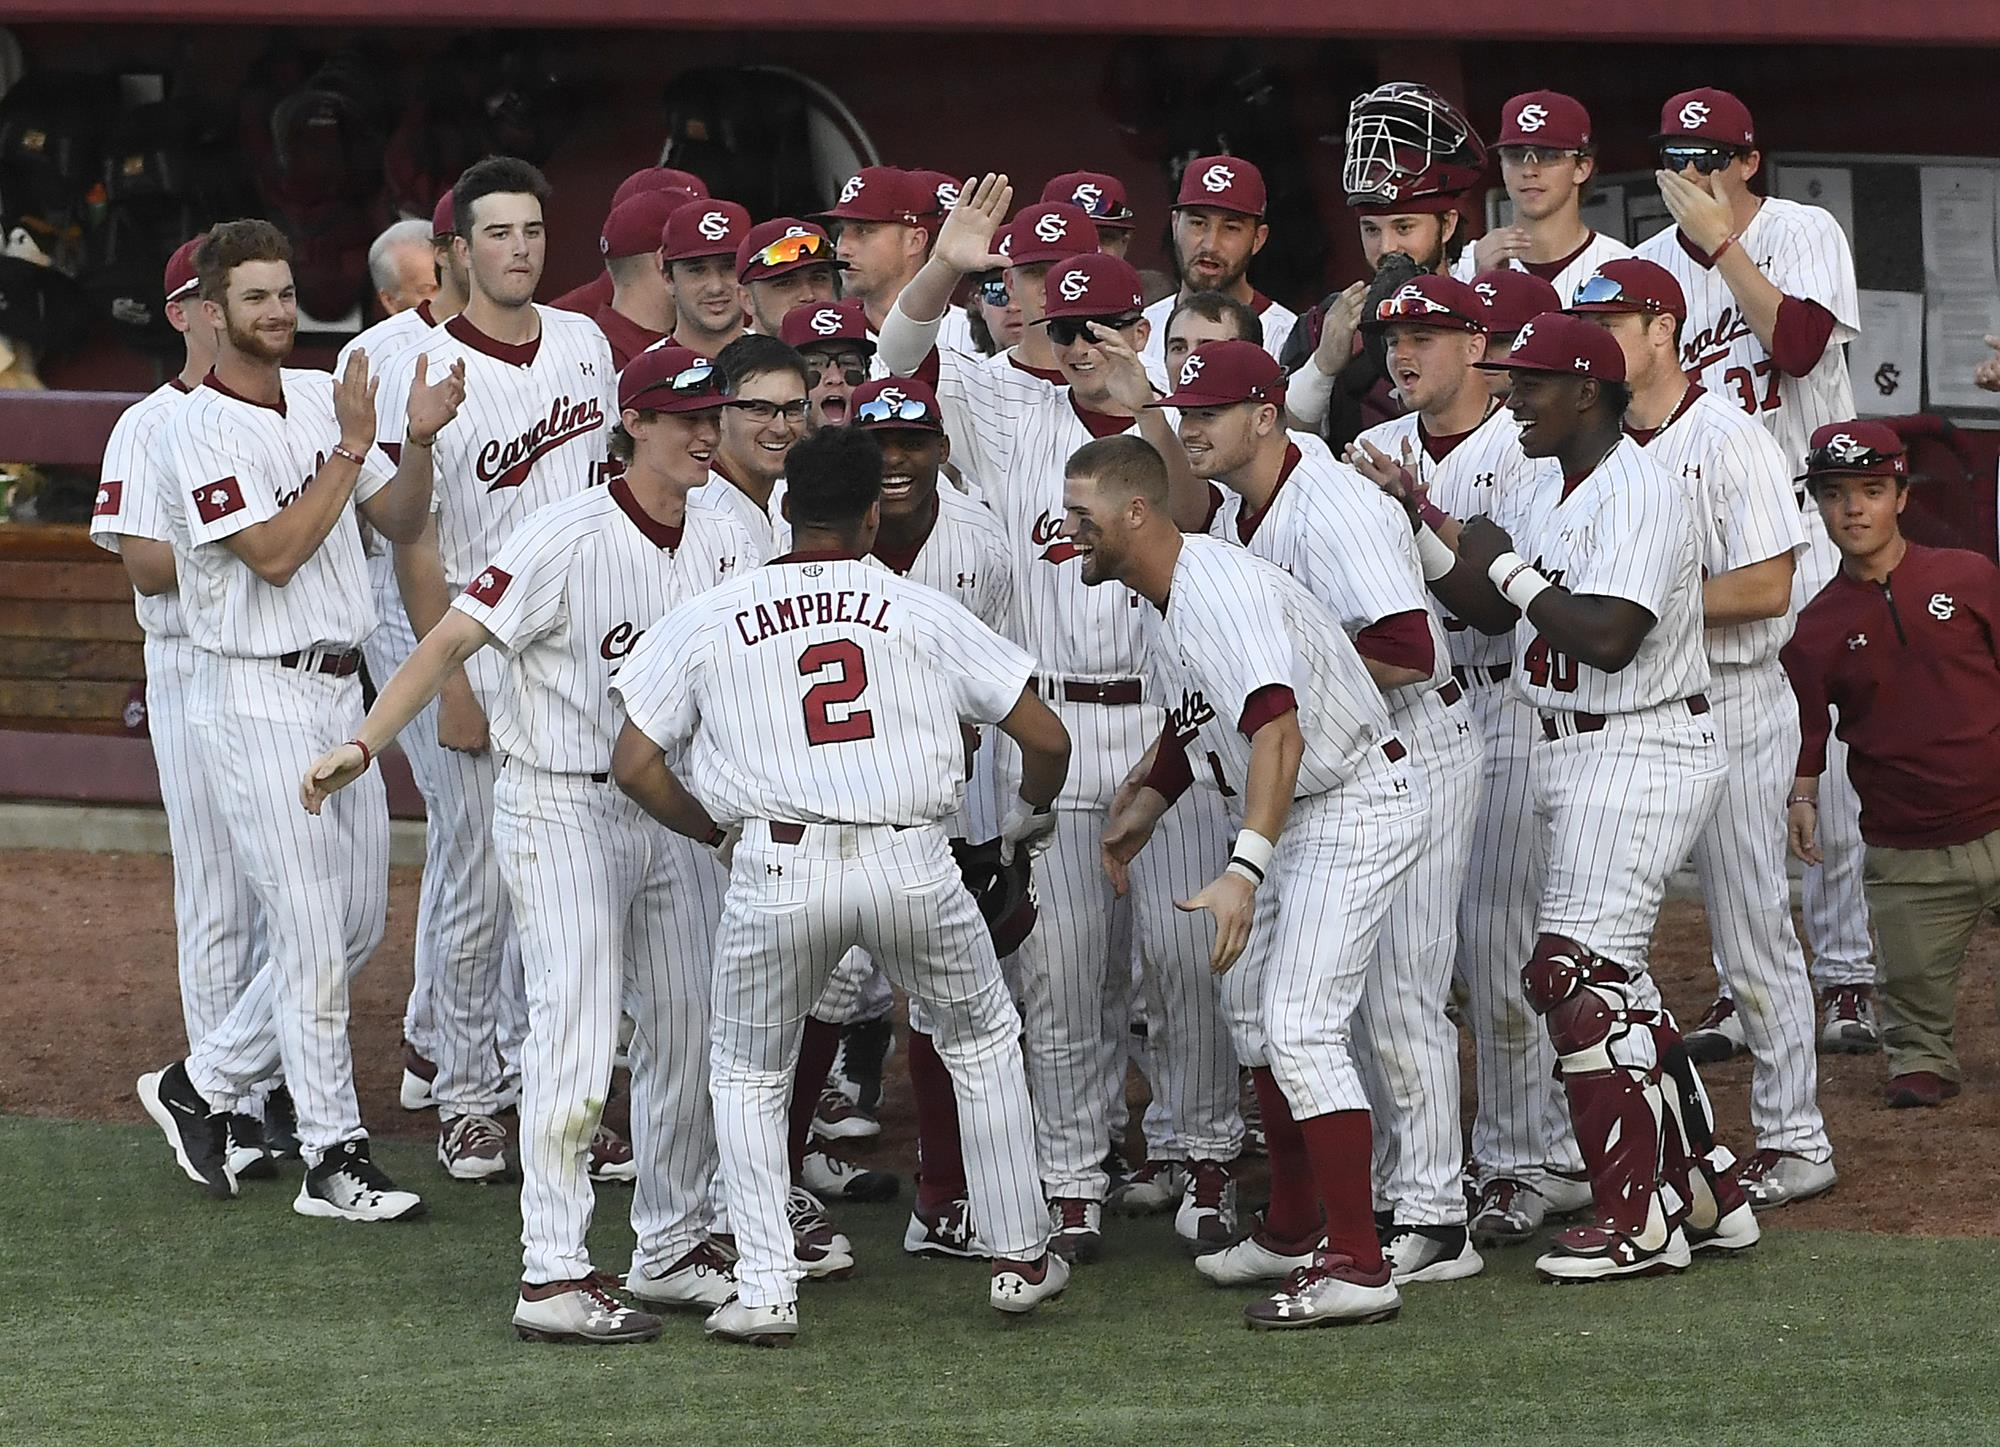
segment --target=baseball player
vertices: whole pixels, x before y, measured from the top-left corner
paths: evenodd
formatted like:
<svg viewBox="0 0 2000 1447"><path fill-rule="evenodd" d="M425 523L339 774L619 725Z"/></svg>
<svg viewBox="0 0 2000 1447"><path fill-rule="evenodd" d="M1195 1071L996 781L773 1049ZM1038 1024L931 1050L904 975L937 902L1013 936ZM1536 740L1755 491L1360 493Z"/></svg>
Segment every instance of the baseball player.
<svg viewBox="0 0 2000 1447"><path fill-rule="evenodd" d="M659 257L666 222L683 202L676 192L644 191L630 197L610 211L600 234L600 249L613 284L611 298L591 314L609 343L615 365L621 370L634 356L664 339L675 328L677 317L675 298Z"/></svg>
<svg viewBox="0 0 2000 1447"><path fill-rule="evenodd" d="M1124 182L1113 175L1088 171L1075 171L1056 176L1046 184L1040 198L1043 203L1065 203L1082 211L1096 227L1100 251L1124 259L1127 255L1136 226L1136 216L1129 203Z"/></svg>
<svg viewBox="0 0 2000 1447"><path fill-rule="evenodd" d="M1708 392L1754 416L1773 432L1790 466L1799 470L1814 428L1853 416L1854 406L1844 347L1858 334L1858 299L1850 243L1832 215L1821 208L1756 194L1748 186L1762 164L1751 113L1735 95L1706 87L1672 96L1662 108L1659 144L1661 195L1677 223L1642 243L1636 253L1671 272L1688 304L1680 344L1683 371ZM1860 806L1846 779L1844 745L1834 741L1820 797L1823 863L1804 874L1801 900L1814 977L1827 1007L1822 1042L1834 1049L1874 1049L1878 1041L1871 1000L1874 971L1861 878ZM1815 596L1838 567L1838 554L1816 515L1805 522L1809 545L1795 572L1794 607ZM1688 1039L1691 1051L1717 1059L1744 1047L1744 1034L1726 992Z"/></svg>
<svg viewBox="0 0 2000 1447"><path fill-rule="evenodd" d="M793 308L808 304L830 304L839 296L840 264L834 259L833 244L819 225L791 217L779 217L751 228L739 244L736 255L737 276L756 331L771 337L781 336L783 320Z"/></svg>
<svg viewBox="0 0 2000 1447"><path fill-rule="evenodd" d="M410 623L419 638L437 624L529 512L601 481L606 472L606 436L616 411L615 371L606 337L589 318L538 306L531 300L546 251L542 209L548 186L537 169L514 158L489 158L470 167L453 186L454 251L466 265L470 292L464 310L423 337L392 369L381 388L384 450L404 442L397 403L416 367L463 373L468 402L434 449L414 453L434 479L437 508L422 543L397 562ZM489 1181L507 1170L504 1129L496 1118L508 1091L499 1046L523 997L518 949L508 949L512 915L493 841L493 794L499 764L490 746L490 721L509 682L499 655L484 651L447 677L438 698L439 800L427 838L445 830L452 906L436 918L431 992L437 1071L432 1090L439 1109L439 1163L454 1180Z"/></svg>
<svg viewBox="0 0 2000 1447"><path fill-rule="evenodd" d="M975 274L971 279L972 295L964 305L974 348L978 355L988 357L1011 351L1027 338L1027 328L1021 309L1014 299L1003 269Z"/></svg>
<svg viewBox="0 0 2000 1447"><path fill-rule="evenodd" d="M664 193L681 202L708 197L707 184L691 173L673 168L656 166L643 168L628 175L618 186L607 208L607 215L635 195L650 191ZM615 285L607 267L592 280L557 297L550 305L556 308L591 316L612 297Z"/></svg>
<svg viewBox="0 0 2000 1447"><path fill-rule="evenodd" d="M1168 320L1165 359L1167 375L1177 379L1188 356L1195 348L1210 342L1236 339L1261 343L1261 323L1251 308L1223 294L1209 292L1195 294L1175 307Z"/></svg>
<svg viewBox="0 0 2000 1447"><path fill-rule="evenodd" d="M1275 360L1253 342L1220 340L1194 349L1183 366L1178 387L1160 405L1180 408L1179 435L1194 472L1225 488L1212 531L1289 572L1341 622L1384 696L1391 726L1413 755L1407 767L1431 807L1419 860L1394 893L1360 1000L1354 1052L1385 1140L1378 1146L1378 1193L1390 1216L1383 1247L1398 1283L1451 1280L1478 1273L1484 1262L1468 1240L1460 1167L1457 1041L1444 1012L1451 977L1458 896L1470 842L1483 751L1461 685L1452 677L1444 632L1428 608L1421 568L1402 510L1307 434L1290 434L1283 425L1282 376Z"/></svg>
<svg viewBox="0 0 2000 1447"><path fill-rule="evenodd" d="M871 331L879 330L901 291L923 266L932 240L921 219L936 206L933 194L909 173L890 166L865 167L845 182L834 207L821 215L824 220L838 223L835 255L844 268L843 294L862 303Z"/></svg>
<svg viewBox="0 0 2000 1447"><path fill-rule="evenodd" d="M1198 776L1226 801L1238 829L1225 868L1180 907L1209 913L1218 927L1210 967L1223 975L1233 1036L1257 1077L1271 1155L1272 1201L1264 1230L1288 1235L1300 1257L1280 1292L1245 1309L1249 1326L1272 1330L1394 1317L1401 1301L1375 1230L1367 1172L1372 1139L1366 1099L1348 1031L1393 894L1418 857L1427 811L1421 783L1407 772L1378 687L1337 618L1284 570L1216 538L1181 535L1168 508L1168 479L1159 458L1136 439L1113 437L1081 447L1069 463L1063 532L1079 552L1087 585L1121 581L1143 600L1149 673L1171 705L1143 786L1120 803L1102 840L1103 866L1121 892L1169 806ZM1198 1258L1196 1268L1220 1283L1258 1278L1216 1273L1211 1265L1229 1252Z"/></svg>
<svg viewBox="0 0 2000 1447"><path fill-rule="evenodd" d="M1470 1227L1478 1245L1511 1245L1529 1239L1552 1211L1559 1214L1588 1204L1586 1191L1560 1173L1579 1166L1553 1080L1554 1057L1522 997L1519 971L1535 943L1535 903L1541 892L1529 770L1531 741L1539 732L1533 713L1509 687L1510 646L1446 612L1442 623L1452 672L1485 753L1477 801L1466 801L1472 832L1457 920L1457 972L1465 987L1477 1086L1471 1149L1478 1192ZM1384 335L1389 373L1410 412L1362 432L1348 458L1372 478L1403 470L1441 512L1453 517L1508 513L1518 495L1558 484L1549 465L1524 456L1514 421L1488 393L1479 370L1490 311L1477 291L1447 276L1425 273L1380 304L1374 324Z"/></svg>
<svg viewBox="0 0 2000 1447"><path fill-rule="evenodd" d="M1166 325L1174 306L1197 291L1220 291L1251 306L1263 320L1264 346L1276 357L1297 321L1296 314L1257 291L1248 280L1248 266L1267 241L1270 231L1264 219L1267 192L1261 172L1253 163L1236 156L1203 156L1189 161L1182 173L1170 228L1179 284L1178 292L1153 303L1144 312L1152 332L1144 354L1156 368L1163 368Z"/></svg>
<svg viewBox="0 0 2000 1447"><path fill-rule="evenodd" d="M1502 178L1515 214L1511 224L1494 228L1459 255L1451 275L1470 283L1479 273L1503 268L1520 270L1549 282L1566 302L1579 282L1604 262L1632 254L1628 245L1595 232L1582 220L1581 207L1596 169L1593 127L1587 108L1569 95L1545 90L1513 96L1502 107L1500 132L1495 142Z"/></svg>
<svg viewBox="0 0 2000 1447"><path fill-rule="evenodd" d="M1001 834L1017 849L1048 831L1068 759L1062 727L1027 686L1033 661L950 600L860 558L878 523L882 455L871 439L845 429L820 432L794 448L788 492L794 551L657 622L612 685L628 719L613 759L618 784L655 816L689 837L734 839L734 860L715 961L712 1095L721 1132L723 1172L740 1250L736 1297L708 1317L706 1330L729 1339L767 1342L797 1333L797 1275L784 1225L783 1114L802 1018L846 949L860 944L926 1007L968 1128L971 1209L994 1259L988 1300L1003 1312L1028 1311L1066 1286L1068 1266L1051 1252L1036 1185L1031 1109L1016 1044L1019 1028L984 921L962 884L942 822L959 807L964 769L963 724L996 724L1022 748L1021 793ZM688 747L689 794L665 761Z"/></svg>
<svg viewBox="0 0 2000 1447"><path fill-rule="evenodd" d="M170 412L154 447L171 504L175 573L194 656L187 701L199 765L265 921L269 957L221 1021L191 1045L189 1057L139 1080L139 1099L167 1135L180 1167L214 1196L234 1195L224 1117L280 1064L295 1098L306 1175L293 1207L299 1214L373 1222L419 1215L424 1205L373 1163L355 1099L348 1034L348 981L381 939L387 895L387 808L379 781L315 823L287 806L282 755L311 733L359 721L359 643L376 625L353 503L389 538L416 537L430 502L427 475L415 466L396 467L375 447L376 403L365 357L353 357L341 378L284 368L298 324L288 242L266 221L222 222L203 239L193 258L205 317L218 339L214 370ZM457 378L427 384L420 371L407 396L407 456L424 451L458 406Z"/></svg>
<svg viewBox="0 0 2000 1447"><path fill-rule="evenodd" d="M778 336L805 359L811 383L808 419L811 428L842 425L848 420L853 392L867 379L877 349L860 303L850 298L839 302L796 307L783 318Z"/></svg>
<svg viewBox="0 0 2000 1447"><path fill-rule="evenodd" d="M89 533L96 544L118 555L133 585L135 614L143 631L147 721L167 820L173 865L176 951L184 1024L190 1047L200 1043L223 1019L248 985L264 956L263 928L253 890L233 850L215 792L204 779L188 712L188 684L196 657L177 594L168 481L162 474L158 443L173 406L199 385L214 363L218 341L198 299L193 258L201 236L183 243L169 258L164 273L165 315L184 341L184 364L179 373L120 415L107 440ZM228 1162L237 1179L268 1179L275 1175L261 1114L246 1108L228 1117Z"/></svg>
<svg viewBox="0 0 2000 1447"><path fill-rule="evenodd" d="M1502 362L1511 352L1516 334L1534 317L1545 312L1562 310L1567 303L1547 281L1511 266L1477 274L1470 283L1482 301L1487 329L1485 361ZM1508 373L1497 369L1483 372L1490 393L1504 403L1508 394Z"/></svg>
<svg viewBox="0 0 2000 1447"><path fill-rule="evenodd" d="M614 481L540 507L525 519L380 694L353 740L323 754L306 772L301 797L312 813L354 780L466 660L490 644L507 655L510 682L492 723L507 764L496 790L495 837L522 945L530 1007L521 1086L524 1274L512 1324L527 1340L640 1341L659 1335L659 1318L624 1306L593 1275L584 1237L592 1214L587 1149L609 1078L621 1007L632 1014L633 1125L639 1168L631 1290L650 1304L717 1307L727 1296L726 1280L698 1250L715 1150L707 1096L708 955L672 949L680 903L660 832L608 779L619 720L606 691L651 619L739 571L756 546L731 516L687 502L706 477L723 397L714 365L685 349L665 346L623 372L619 398L627 469ZM645 1273L656 1262L673 1263L658 1280Z"/></svg>
<svg viewBox="0 0 2000 1447"><path fill-rule="evenodd" d="M1458 532L1456 557L1428 525L1418 533L1432 587L1457 616L1488 633L1513 633L1512 685L1540 716L1530 775L1546 861L1536 944L1521 974L1527 1003L1545 1018L1595 1202L1595 1220L1560 1232L1535 1267L1546 1280L1587 1281L1684 1270L1692 1248L1739 1250L1758 1239L1754 1211L1714 1146L1704 1093L1646 966L1666 879L1695 845L1714 810L1728 765L1704 692L1710 677L1701 639L1700 563L1683 491L1620 428L1630 398L1618 343L1584 319L1548 313L1522 329L1507 365L1513 374L1510 403L1525 454L1560 464L1561 486L1522 490L1508 521L1536 562L1524 560L1508 531L1490 517L1471 518Z"/></svg>
<svg viewBox="0 0 2000 1447"><path fill-rule="evenodd" d="M1595 320L1620 343L1633 396L1625 428L1689 494L1701 560L1704 636L1711 676L1708 696L1730 760L1729 781L1694 851L1718 972L1729 984L1753 1058L1751 1113L1758 1148L1738 1176L1756 1206L1769 1208L1822 1193L1836 1182L1831 1146L1816 1099L1815 1019L1809 975L1792 923L1781 819L1797 756L1797 704L1777 659L1791 632L1794 559L1806 546L1806 533L1791 491L1791 470L1773 437L1754 420L1691 382L1681 368L1678 338L1686 302L1671 275L1650 261L1632 258L1605 263L1577 289L1572 310Z"/></svg>
<svg viewBox="0 0 2000 1447"><path fill-rule="evenodd" d="M728 398L721 421L721 439L713 458L711 479L696 499L705 505L731 512L767 551L772 540L772 497L792 446L806 433L811 379L801 356L776 338L749 333L732 342L717 360Z"/></svg>
<svg viewBox="0 0 2000 1447"><path fill-rule="evenodd" d="M661 236L658 255L677 316L672 336L673 342L712 359L745 331L743 291L737 279L736 255L751 226L749 212L737 203L712 199L686 202L670 215Z"/></svg>

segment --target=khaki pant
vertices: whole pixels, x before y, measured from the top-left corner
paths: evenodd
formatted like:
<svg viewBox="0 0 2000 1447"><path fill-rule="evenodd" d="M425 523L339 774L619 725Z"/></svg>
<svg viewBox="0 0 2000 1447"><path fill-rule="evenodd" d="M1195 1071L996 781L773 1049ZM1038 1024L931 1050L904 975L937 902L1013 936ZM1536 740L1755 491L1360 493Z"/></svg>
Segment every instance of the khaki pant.
<svg viewBox="0 0 2000 1447"><path fill-rule="evenodd" d="M1952 1045L1960 968L1972 935L1986 912L2000 909L2000 830L1969 843L1928 849L1865 848L1864 888L1879 948L1879 990L1884 1044L1892 1076L1926 1070L1954 1083L1963 1077Z"/></svg>

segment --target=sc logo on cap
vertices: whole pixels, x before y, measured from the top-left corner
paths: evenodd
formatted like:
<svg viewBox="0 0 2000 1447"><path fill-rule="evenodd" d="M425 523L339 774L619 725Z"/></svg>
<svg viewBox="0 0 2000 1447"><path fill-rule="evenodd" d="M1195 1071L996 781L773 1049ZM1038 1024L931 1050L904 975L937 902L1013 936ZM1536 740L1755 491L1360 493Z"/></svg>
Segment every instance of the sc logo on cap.
<svg viewBox="0 0 2000 1447"><path fill-rule="evenodd" d="M1191 385L1199 376L1205 365L1205 358L1198 354L1191 354L1184 362L1180 377L1180 385L1184 387Z"/></svg>
<svg viewBox="0 0 2000 1447"><path fill-rule="evenodd" d="M1490 304L1497 298L1497 287L1489 282L1482 282L1474 285L1474 291L1485 301Z"/></svg>
<svg viewBox="0 0 2000 1447"><path fill-rule="evenodd" d="M1847 433L1839 433L1830 438L1824 449L1832 459L1841 463L1855 463L1866 457L1871 449L1860 444Z"/></svg>
<svg viewBox="0 0 2000 1447"><path fill-rule="evenodd" d="M711 211L703 214L696 226L701 236L710 241L718 241L724 239L729 233L729 219L726 214L719 211Z"/></svg>
<svg viewBox="0 0 2000 1447"><path fill-rule="evenodd" d="M1058 283L1059 294L1066 300L1073 302L1080 300L1087 293L1089 282L1088 273L1080 269L1076 269L1064 273Z"/></svg>
<svg viewBox="0 0 2000 1447"><path fill-rule="evenodd" d="M1236 183L1236 175L1231 167L1218 163L1207 168L1200 181L1204 189L1213 194L1221 194Z"/></svg>
<svg viewBox="0 0 2000 1447"><path fill-rule="evenodd" d="M1548 122L1548 110L1543 106L1536 102L1523 107L1516 117L1516 126L1522 131L1532 133L1541 129Z"/></svg>
<svg viewBox="0 0 2000 1447"><path fill-rule="evenodd" d="M885 403L892 409L898 408L909 399L907 394L898 388L892 386L881 389L876 395L879 400Z"/></svg>
<svg viewBox="0 0 2000 1447"><path fill-rule="evenodd" d="M1067 223L1065 218L1058 214L1046 213L1036 221L1034 229L1036 236L1045 242L1052 243L1062 240L1067 234Z"/></svg>
<svg viewBox="0 0 2000 1447"><path fill-rule="evenodd" d="M811 329L817 336L828 337L837 334L841 326L841 315L836 309L826 308L814 313L810 320Z"/></svg>
<svg viewBox="0 0 2000 1447"><path fill-rule="evenodd" d="M1697 100L1686 102L1677 115L1681 126L1690 130L1699 129L1710 117L1710 108L1707 103Z"/></svg>
<svg viewBox="0 0 2000 1447"><path fill-rule="evenodd" d="M839 195L839 204L846 204L854 200L861 193L865 186L865 179L858 174L851 177L845 182Z"/></svg>
<svg viewBox="0 0 2000 1447"><path fill-rule="evenodd" d="M1096 184L1086 182L1077 186L1072 195L1073 202L1088 213L1093 214L1103 201L1103 192Z"/></svg>
<svg viewBox="0 0 2000 1447"><path fill-rule="evenodd" d="M1522 326L1516 335L1513 351L1519 352L1533 337L1533 323L1531 322Z"/></svg>
<svg viewBox="0 0 2000 1447"><path fill-rule="evenodd" d="M935 196L940 209L948 211L956 207L960 199L960 188L956 183L948 181L938 183L935 189Z"/></svg>

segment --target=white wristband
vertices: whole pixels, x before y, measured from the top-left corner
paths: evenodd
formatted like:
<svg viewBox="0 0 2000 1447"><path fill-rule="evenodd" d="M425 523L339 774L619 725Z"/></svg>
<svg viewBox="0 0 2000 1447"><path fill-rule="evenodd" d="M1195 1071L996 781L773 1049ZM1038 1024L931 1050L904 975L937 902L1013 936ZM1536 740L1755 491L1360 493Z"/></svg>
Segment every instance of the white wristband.
<svg viewBox="0 0 2000 1447"><path fill-rule="evenodd" d="M1263 883L1263 877L1243 861L1232 859L1225 869L1225 873L1243 879L1255 888Z"/></svg>
<svg viewBox="0 0 2000 1447"><path fill-rule="evenodd" d="M1275 849L1274 841L1246 828L1240 832L1233 846L1229 870L1255 882L1260 884L1267 874Z"/></svg>
<svg viewBox="0 0 2000 1447"><path fill-rule="evenodd" d="M1433 581L1449 574L1457 564L1457 556L1450 547L1428 524L1420 526L1415 536L1424 578L1428 581Z"/></svg>
<svg viewBox="0 0 2000 1447"><path fill-rule="evenodd" d="M1554 584L1516 553L1509 551L1496 558L1487 571L1489 578L1507 601L1525 616L1532 601Z"/></svg>

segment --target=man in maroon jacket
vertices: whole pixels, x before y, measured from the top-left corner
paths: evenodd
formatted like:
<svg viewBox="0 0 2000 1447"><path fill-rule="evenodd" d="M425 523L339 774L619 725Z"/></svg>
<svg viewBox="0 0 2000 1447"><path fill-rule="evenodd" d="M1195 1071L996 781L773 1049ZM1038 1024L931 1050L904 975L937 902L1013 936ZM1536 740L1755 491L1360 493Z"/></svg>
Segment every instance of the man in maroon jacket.
<svg viewBox="0 0 2000 1447"><path fill-rule="evenodd" d="M1865 891L1879 946L1880 1004L1891 1077L1884 1097L1892 1107L1935 1106L1960 1093L1961 1069L1952 1046L1958 977L1969 941L1985 912L2000 907L2000 570L1976 553L1919 546L1901 536L1898 518L1907 500L1907 458L1898 435L1879 422L1851 421L1820 426L1812 435L1805 476L1842 560L1838 573L1800 613L1795 636L1781 655L1800 703L1803 741L1787 819L1792 850L1809 865L1819 863L1817 797L1833 708L1861 806Z"/></svg>

